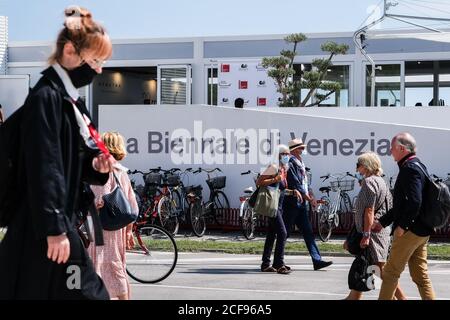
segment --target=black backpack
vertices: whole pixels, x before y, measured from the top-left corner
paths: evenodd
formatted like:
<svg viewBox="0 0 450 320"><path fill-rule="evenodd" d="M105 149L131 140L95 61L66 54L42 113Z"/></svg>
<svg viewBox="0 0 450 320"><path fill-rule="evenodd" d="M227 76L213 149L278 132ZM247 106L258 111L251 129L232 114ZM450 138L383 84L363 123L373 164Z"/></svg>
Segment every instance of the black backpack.
<svg viewBox="0 0 450 320"><path fill-rule="evenodd" d="M0 227L7 227L10 222L15 209L19 200L19 194L20 194L18 177L19 171L21 128L22 117L24 108L22 106L6 120L0 127Z"/></svg>
<svg viewBox="0 0 450 320"><path fill-rule="evenodd" d="M438 229L446 226L450 217L450 191L448 186L444 183L440 181L434 181L421 164L416 162L415 164L420 168L425 175L427 181L425 185L424 199L422 201L422 212L420 219L425 225L431 228Z"/></svg>

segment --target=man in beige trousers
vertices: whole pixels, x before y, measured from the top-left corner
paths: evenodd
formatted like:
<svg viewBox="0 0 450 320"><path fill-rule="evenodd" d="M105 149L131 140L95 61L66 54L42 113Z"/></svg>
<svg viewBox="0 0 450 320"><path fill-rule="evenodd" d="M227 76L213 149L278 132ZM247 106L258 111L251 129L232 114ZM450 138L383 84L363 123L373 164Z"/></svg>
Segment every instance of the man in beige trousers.
<svg viewBox="0 0 450 320"><path fill-rule="evenodd" d="M435 294L428 274L427 261L427 245L433 230L427 226L421 221L421 217L424 213L422 203L423 190L427 179L419 164L426 171L425 167L416 156L416 141L410 133L401 133L392 138L391 149L392 156L399 166L399 172L393 193L393 209L373 225L373 233L393 223L393 241L389 257L383 271L383 281L379 296L379 300L392 300L401 274L408 263L411 277L418 289L423 300L435 300Z"/></svg>

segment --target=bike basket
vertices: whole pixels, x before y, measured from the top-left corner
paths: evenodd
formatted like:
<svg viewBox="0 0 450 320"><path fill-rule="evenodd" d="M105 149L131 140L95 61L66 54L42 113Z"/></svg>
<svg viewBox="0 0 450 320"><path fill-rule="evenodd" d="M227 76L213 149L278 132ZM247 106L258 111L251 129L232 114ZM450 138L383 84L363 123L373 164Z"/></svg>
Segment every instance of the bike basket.
<svg viewBox="0 0 450 320"><path fill-rule="evenodd" d="M226 176L220 176L222 177L217 177L210 179L206 181L208 185L210 188L215 190L217 189L221 189L225 188L226 184Z"/></svg>
<svg viewBox="0 0 450 320"><path fill-rule="evenodd" d="M202 192L203 188L200 186L187 186L189 187L185 187L184 190L185 194L187 195L191 193L192 193L196 196L202 197Z"/></svg>
<svg viewBox="0 0 450 320"><path fill-rule="evenodd" d="M146 184L154 186L157 186L161 184L162 179L162 175L158 173L151 173L146 176L146 181L145 179Z"/></svg>
<svg viewBox="0 0 450 320"><path fill-rule="evenodd" d="M332 181L330 182L330 186L333 192L344 191L351 191L355 188L354 187L355 180L343 180L339 181Z"/></svg>
<svg viewBox="0 0 450 320"><path fill-rule="evenodd" d="M181 180L179 175L165 175L163 179L163 183L168 186L174 187L179 185L181 184Z"/></svg>

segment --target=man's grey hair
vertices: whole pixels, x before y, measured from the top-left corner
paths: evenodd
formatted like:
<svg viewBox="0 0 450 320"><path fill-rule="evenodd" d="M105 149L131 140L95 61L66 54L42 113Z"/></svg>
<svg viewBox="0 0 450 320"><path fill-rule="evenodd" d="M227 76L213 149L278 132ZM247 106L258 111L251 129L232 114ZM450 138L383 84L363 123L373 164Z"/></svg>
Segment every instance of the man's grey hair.
<svg viewBox="0 0 450 320"><path fill-rule="evenodd" d="M412 153L416 153L417 149L417 146L415 138L410 134L408 133L401 133L397 135L394 138L397 144L404 146L406 149Z"/></svg>

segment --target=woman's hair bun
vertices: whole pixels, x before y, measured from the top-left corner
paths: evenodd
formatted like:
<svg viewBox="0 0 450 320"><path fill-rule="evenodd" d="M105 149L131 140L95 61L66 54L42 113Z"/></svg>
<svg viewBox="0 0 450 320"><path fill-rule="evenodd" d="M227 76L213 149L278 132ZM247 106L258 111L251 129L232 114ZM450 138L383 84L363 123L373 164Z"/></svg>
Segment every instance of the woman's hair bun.
<svg viewBox="0 0 450 320"><path fill-rule="evenodd" d="M81 29L82 27L82 23L83 19L92 19L92 17L91 13L87 10L78 6L70 6L65 9L64 13L66 18L64 23L65 27L71 30L77 29Z"/></svg>

